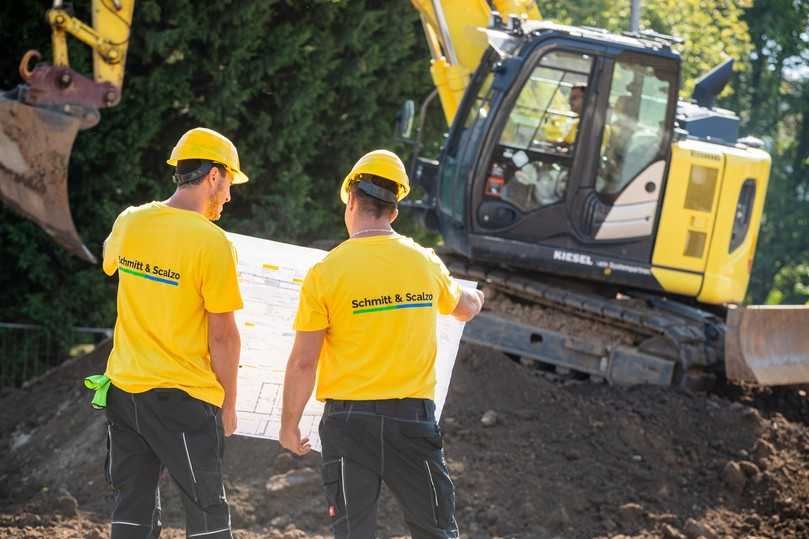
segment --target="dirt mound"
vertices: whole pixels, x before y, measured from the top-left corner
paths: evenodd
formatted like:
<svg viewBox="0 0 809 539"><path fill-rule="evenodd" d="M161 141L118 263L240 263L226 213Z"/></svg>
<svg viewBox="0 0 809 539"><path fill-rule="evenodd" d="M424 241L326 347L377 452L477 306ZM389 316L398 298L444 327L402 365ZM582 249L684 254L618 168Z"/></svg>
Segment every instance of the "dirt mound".
<svg viewBox="0 0 809 539"><path fill-rule="evenodd" d="M550 382L543 374L514 363L501 354L479 347L462 345L442 421L448 463L458 491L457 516L463 533L470 538L501 537L670 537L809 537L809 429L806 422L809 404L798 388L763 390L726 386L714 395L696 394L672 388L646 387L623 389L590 383ZM111 499L103 474L105 445L103 413L92 410L80 379L102 369L109 349L107 345L54 371L29 389L7 391L0 395L0 443L6 456L0 463L0 537L30 538L105 537ZM236 538L330 537L317 471L318 457L293 458L274 442L236 437L226 443L226 476ZM164 502L164 537L182 537L183 518L178 496L169 481L161 483ZM383 493L379 537L407 536L393 499Z"/></svg>

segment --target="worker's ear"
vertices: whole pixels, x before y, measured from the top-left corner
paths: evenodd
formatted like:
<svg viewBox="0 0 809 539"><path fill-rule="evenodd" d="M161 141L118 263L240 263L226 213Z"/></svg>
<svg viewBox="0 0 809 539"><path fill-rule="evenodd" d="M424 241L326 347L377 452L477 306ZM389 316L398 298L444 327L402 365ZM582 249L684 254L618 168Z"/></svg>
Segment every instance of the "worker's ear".
<svg viewBox="0 0 809 539"><path fill-rule="evenodd" d="M220 175L219 169L215 165L210 170L206 176L205 181L210 183L210 188L216 188L217 181Z"/></svg>
<svg viewBox="0 0 809 539"><path fill-rule="evenodd" d="M396 219L398 217L399 211L398 213L398 208L394 208L391 213L390 223L393 223Z"/></svg>

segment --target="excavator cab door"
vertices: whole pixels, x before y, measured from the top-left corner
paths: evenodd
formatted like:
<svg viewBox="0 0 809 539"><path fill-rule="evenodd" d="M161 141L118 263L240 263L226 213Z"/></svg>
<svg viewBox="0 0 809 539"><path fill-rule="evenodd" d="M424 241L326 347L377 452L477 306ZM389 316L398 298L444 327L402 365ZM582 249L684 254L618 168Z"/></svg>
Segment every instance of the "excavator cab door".
<svg viewBox="0 0 809 539"><path fill-rule="evenodd" d="M626 52L605 60L604 70L608 75L602 82L597 109L603 119L599 138L591 137L590 154L587 159L595 166L582 180L576 197L571 206L571 215L579 216L573 221L580 236L592 242L621 245L620 255L642 263L650 264L654 231L661 202L664 181L669 162L677 95L678 63L667 58L653 55Z"/></svg>
<svg viewBox="0 0 809 539"><path fill-rule="evenodd" d="M473 229L489 234L493 233L517 240L539 241L568 230L566 204L571 190L575 188L577 172L574 167L581 134L589 131L590 117L582 114L596 57L590 53L560 48L547 51L535 62L527 61L514 81L513 86L504 96L502 105L492 126L493 138L487 168L479 179L473 200L475 208ZM538 221L545 225L537 228Z"/></svg>

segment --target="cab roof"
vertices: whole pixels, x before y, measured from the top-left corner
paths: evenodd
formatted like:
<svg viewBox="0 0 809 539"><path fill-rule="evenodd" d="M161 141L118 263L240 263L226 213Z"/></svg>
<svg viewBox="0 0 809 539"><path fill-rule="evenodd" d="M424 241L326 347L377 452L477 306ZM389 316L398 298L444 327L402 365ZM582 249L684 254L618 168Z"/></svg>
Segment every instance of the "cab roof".
<svg viewBox="0 0 809 539"><path fill-rule="evenodd" d="M571 26L545 21L516 21L512 18L508 24L498 24L485 30L488 36L489 42L494 48L514 51L527 40L548 34L552 34L585 40L609 46L646 51L654 53L660 56L674 58L679 60L680 56L678 52L672 49L673 44L681 43L682 39L647 30L635 33L625 32L621 34L616 34L600 28Z"/></svg>

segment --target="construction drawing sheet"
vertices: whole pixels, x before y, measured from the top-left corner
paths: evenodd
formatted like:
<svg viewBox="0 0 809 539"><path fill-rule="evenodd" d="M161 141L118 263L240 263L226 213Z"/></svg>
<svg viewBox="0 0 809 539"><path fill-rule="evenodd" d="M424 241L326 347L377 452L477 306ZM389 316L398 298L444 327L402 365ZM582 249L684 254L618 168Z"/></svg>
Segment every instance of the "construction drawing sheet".
<svg viewBox="0 0 809 539"><path fill-rule="evenodd" d="M326 251L236 234L227 233L238 254L238 276L245 307L236 313L236 320L241 336L241 355L238 382L237 414L238 422L237 434L246 436L278 440L282 405L282 392L285 368L295 337L293 323L298 304L300 287L309 268L327 255ZM448 316L439 316L437 331L438 343L436 363L436 417L439 418L445 401L455 360L463 331L464 324ZM312 448L319 452L321 447L318 429L324 406L312 397L306 405L300 424L301 436L309 438ZM463 287L476 288L475 282L460 280Z"/></svg>

